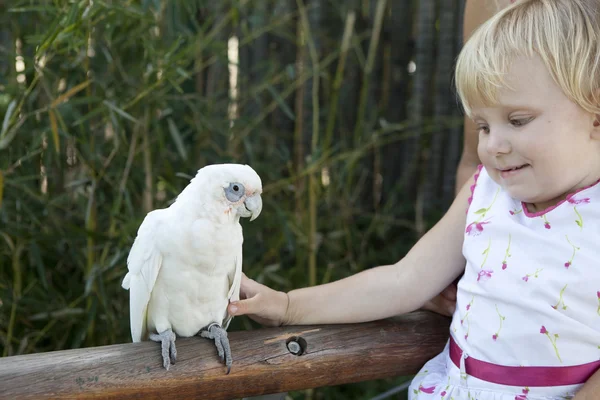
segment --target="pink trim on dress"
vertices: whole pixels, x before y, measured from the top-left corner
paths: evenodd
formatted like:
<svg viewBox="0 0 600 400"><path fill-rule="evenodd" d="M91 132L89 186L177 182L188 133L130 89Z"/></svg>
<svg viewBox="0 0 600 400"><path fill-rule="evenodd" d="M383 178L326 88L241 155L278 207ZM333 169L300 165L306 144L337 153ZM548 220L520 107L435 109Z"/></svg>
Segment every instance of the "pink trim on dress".
<svg viewBox="0 0 600 400"><path fill-rule="evenodd" d="M594 183L587 186L581 188L567 195L564 199L560 201L556 204L538 212L532 213L528 211L527 206L525 202L521 202L521 204L524 214L528 217L532 218L541 216L553 210L558 207L565 202L573 202L569 200L571 200L574 196L582 191L586 190L595 186L600 183L600 179Z"/></svg>
<svg viewBox="0 0 600 400"><path fill-rule="evenodd" d="M472 202L475 188L477 184L477 181L480 175L481 171L483 167L483 164L479 164L477 168L477 171L474 176L474 182L470 187L471 194L469 198L468 199L468 206L466 212L467 213L468 213L470 206Z"/></svg>

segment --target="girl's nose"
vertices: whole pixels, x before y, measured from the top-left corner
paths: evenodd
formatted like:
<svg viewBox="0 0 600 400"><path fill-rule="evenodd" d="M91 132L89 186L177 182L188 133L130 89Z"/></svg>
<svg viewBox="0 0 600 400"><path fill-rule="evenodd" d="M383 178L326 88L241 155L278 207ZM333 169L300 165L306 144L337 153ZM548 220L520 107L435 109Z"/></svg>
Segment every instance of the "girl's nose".
<svg viewBox="0 0 600 400"><path fill-rule="evenodd" d="M510 153L511 149L512 149L510 141L506 134L498 130L490 131L487 138L486 148L487 152L491 155L506 154Z"/></svg>

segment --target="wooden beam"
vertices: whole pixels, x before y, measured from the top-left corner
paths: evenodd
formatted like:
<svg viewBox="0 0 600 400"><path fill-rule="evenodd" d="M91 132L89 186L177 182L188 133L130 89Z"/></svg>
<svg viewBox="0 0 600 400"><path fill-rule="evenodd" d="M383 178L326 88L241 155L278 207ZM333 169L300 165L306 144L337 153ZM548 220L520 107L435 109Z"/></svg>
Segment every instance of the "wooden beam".
<svg viewBox="0 0 600 400"><path fill-rule="evenodd" d="M218 359L213 342L199 337L177 339L178 361L167 371L162 367L159 344L152 342L132 343L0 358L0 398L12 399L31 398L70 398L169 399L174 398L229 399L414 374L424 363L442 350L449 335L449 319L429 312L416 312L397 318L361 324L298 326L229 332L229 337L234 361L231 373L226 376L226 369ZM295 337L305 349L301 355L291 354L286 342Z"/></svg>

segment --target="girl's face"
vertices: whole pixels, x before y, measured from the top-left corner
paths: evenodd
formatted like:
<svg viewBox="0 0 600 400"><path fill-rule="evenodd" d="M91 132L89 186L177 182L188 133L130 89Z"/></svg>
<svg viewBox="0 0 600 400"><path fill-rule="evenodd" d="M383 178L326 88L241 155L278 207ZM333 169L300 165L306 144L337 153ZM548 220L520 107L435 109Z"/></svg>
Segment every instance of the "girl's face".
<svg viewBox="0 0 600 400"><path fill-rule="evenodd" d="M584 110L566 96L553 80L540 58L517 58L507 75L507 82L511 89L505 88L498 91L498 103L492 107L477 107L473 108L474 120L479 128L478 154L493 180L503 187L512 197L528 204L529 211L534 212L543 210L557 203L575 190L593 184L600 179L600 128L595 115Z"/></svg>

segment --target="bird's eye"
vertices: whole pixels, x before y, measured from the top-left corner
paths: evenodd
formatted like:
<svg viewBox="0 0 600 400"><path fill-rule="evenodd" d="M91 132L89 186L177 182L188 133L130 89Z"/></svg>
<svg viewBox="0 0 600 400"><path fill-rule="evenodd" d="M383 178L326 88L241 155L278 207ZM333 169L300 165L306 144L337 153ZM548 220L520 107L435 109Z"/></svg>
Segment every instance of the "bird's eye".
<svg viewBox="0 0 600 400"><path fill-rule="evenodd" d="M244 196L245 192L245 186L240 183L231 183L224 189L226 198L231 202L237 202Z"/></svg>

